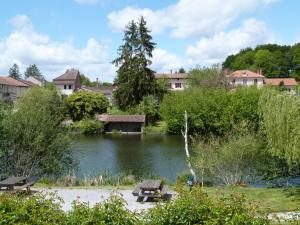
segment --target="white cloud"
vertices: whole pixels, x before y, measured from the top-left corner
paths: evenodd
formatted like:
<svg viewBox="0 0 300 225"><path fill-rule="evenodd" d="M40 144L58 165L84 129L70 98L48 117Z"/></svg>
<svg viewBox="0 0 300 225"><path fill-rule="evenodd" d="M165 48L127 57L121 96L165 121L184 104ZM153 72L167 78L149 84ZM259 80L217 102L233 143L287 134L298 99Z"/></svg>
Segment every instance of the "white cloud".
<svg viewBox="0 0 300 225"><path fill-rule="evenodd" d="M13 63L18 63L22 71L30 64L37 64L41 71L49 80L61 74L68 68L72 67L77 68L82 72L94 79L99 76L99 80L112 81L114 77L114 68L110 63L108 52L109 43L96 41L94 38L90 38L84 48L76 48L71 41L65 42L58 42L52 41L48 35L40 34L34 30L34 28L29 18L25 15L17 15L9 21L14 27L13 33L5 39L0 40L0 74L5 75L10 67Z"/></svg>
<svg viewBox="0 0 300 225"><path fill-rule="evenodd" d="M231 54L236 53L241 49L247 47L253 47L257 45L274 41L273 35L267 28L266 23L253 19L249 19L244 21L241 27L237 29L229 31L228 33L221 32L215 35L210 38L201 38L199 42L194 46L189 46L186 51L186 55L197 63L205 65L222 62L227 55Z"/></svg>
<svg viewBox="0 0 300 225"><path fill-rule="evenodd" d="M158 49L160 48L156 49L155 49L153 53L153 61L152 68L158 73L167 73L171 71L169 70L173 70L174 71L179 69L182 67L187 67L187 64L185 60L179 57L175 54L173 54L163 49Z"/></svg>
<svg viewBox="0 0 300 225"><path fill-rule="evenodd" d="M154 34L158 34L170 29L171 35L176 38L182 38L206 36L212 35L223 30L239 16L244 13L251 11L261 6L270 5L278 0L249 0L245 1L237 0L226 0L228 1L220 0L179 0L177 3L156 11L147 8L127 7L119 11L113 11L108 16L110 26L116 30L123 30L130 20L134 19L135 20L141 16L145 17Z"/></svg>

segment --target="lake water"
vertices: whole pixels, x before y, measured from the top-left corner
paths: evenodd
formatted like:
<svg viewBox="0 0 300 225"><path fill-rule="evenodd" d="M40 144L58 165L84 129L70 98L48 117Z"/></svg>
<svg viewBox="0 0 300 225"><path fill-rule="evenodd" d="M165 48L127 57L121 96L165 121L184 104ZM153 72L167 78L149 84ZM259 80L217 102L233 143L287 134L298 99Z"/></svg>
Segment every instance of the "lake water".
<svg viewBox="0 0 300 225"><path fill-rule="evenodd" d="M155 174L166 178L171 181L175 181L177 176L183 172L187 171L186 160L184 148L184 139L180 136L152 135L107 135L85 136L83 135L75 136L72 147L72 151L74 156L79 162L78 176L89 175L95 175L101 171L107 171L112 174L116 174L121 172L128 171L136 175L147 174Z"/></svg>

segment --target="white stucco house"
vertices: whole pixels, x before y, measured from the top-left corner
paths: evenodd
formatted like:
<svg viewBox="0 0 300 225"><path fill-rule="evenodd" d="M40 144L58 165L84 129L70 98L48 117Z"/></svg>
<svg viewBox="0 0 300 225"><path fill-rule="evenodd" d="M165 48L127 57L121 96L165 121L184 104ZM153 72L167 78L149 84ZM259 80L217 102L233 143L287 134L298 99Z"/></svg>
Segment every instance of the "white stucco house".
<svg viewBox="0 0 300 225"><path fill-rule="evenodd" d="M264 85L264 81L265 77L262 75L258 73L255 73L251 71L247 70L238 70L229 75L226 76L227 81L232 87L243 86L249 86L256 85L257 87L261 87Z"/></svg>
<svg viewBox="0 0 300 225"><path fill-rule="evenodd" d="M66 97L69 96L81 88L80 75L80 74L79 70L73 69L68 69L65 73L58 77L52 80L55 85L60 91L62 96Z"/></svg>
<svg viewBox="0 0 300 225"><path fill-rule="evenodd" d="M13 78L6 76L8 77L0 77L0 100L9 101L15 101L23 95L26 90L31 86Z"/></svg>
<svg viewBox="0 0 300 225"><path fill-rule="evenodd" d="M187 86L187 82L188 74L186 73L171 73L169 74L156 74L155 77L156 79L160 80L164 79L167 84L167 86L168 90L177 91L184 90Z"/></svg>
<svg viewBox="0 0 300 225"><path fill-rule="evenodd" d="M46 82L44 78L42 77L39 78L39 77L28 76L30 77L26 78L26 81L28 81L34 84L34 85L43 86Z"/></svg>

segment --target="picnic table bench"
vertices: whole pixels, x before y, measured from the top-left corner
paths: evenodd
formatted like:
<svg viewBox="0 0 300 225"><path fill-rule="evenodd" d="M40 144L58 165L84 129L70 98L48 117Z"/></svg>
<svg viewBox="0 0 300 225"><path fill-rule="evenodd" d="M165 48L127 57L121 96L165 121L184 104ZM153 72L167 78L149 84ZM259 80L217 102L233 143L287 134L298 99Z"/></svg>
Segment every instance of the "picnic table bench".
<svg viewBox="0 0 300 225"><path fill-rule="evenodd" d="M164 199L167 194L168 190L168 189L167 185L163 185L161 180L144 180L143 182L137 185L134 189L132 193L133 195L138 197L138 201L144 200L144 198L157 198Z"/></svg>
<svg viewBox="0 0 300 225"><path fill-rule="evenodd" d="M22 176L18 177L12 176L4 180L0 181L0 192L13 192L17 190L21 190L25 189L28 191L30 191L30 187L34 185L35 182L33 181L29 181L27 177Z"/></svg>

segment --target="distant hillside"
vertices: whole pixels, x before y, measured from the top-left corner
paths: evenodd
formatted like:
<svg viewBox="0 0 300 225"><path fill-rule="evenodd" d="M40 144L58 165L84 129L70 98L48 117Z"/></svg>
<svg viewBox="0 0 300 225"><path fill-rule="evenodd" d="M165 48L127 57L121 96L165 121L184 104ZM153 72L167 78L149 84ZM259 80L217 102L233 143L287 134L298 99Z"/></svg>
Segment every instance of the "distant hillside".
<svg viewBox="0 0 300 225"><path fill-rule="evenodd" d="M233 71L235 70L248 69L254 71L261 71L265 77L295 77L299 82L300 78L300 42L292 46L272 44L260 45L253 49L251 48L242 49L239 53L227 57L223 64L223 68L226 68Z"/></svg>

